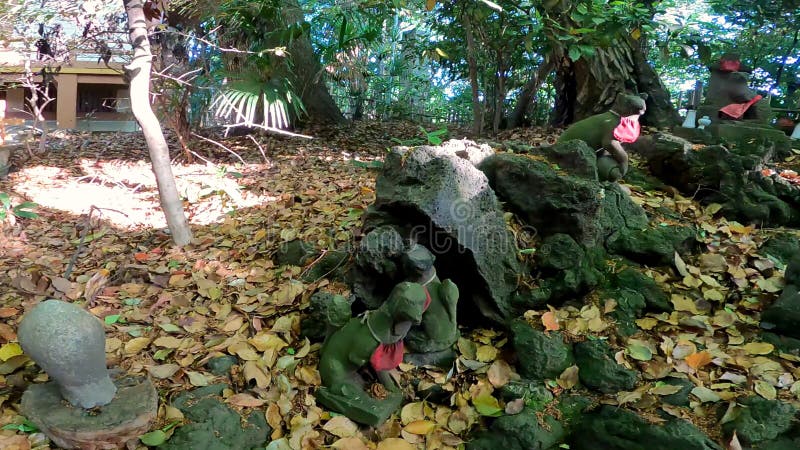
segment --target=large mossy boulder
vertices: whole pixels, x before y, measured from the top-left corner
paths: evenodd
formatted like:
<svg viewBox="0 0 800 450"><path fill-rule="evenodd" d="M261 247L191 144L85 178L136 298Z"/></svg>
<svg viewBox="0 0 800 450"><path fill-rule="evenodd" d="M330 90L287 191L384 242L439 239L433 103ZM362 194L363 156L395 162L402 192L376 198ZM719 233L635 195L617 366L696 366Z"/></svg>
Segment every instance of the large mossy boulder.
<svg viewBox="0 0 800 450"><path fill-rule="evenodd" d="M553 379L558 377L564 370L575 363L571 344L565 342L563 335L559 332L545 332L534 329L527 323L521 320L514 320L510 325L513 343L517 356L518 362L517 367L523 377L534 380Z"/></svg>
<svg viewBox="0 0 800 450"><path fill-rule="evenodd" d="M168 450L226 450L235 449L248 450L263 449L272 430L267 423L263 412L253 411L244 419L235 411L229 407L218 397L227 386L222 384L205 387L181 394L172 404L184 414L188 422L177 428L172 437L158 448Z"/></svg>
<svg viewBox="0 0 800 450"><path fill-rule="evenodd" d="M386 157L383 169L376 181L376 200L365 216L365 232L382 225L395 225L404 238L421 244L435 254L437 272L440 278L453 280L462 294L459 303L459 316L476 320L481 316L500 322L519 313L509 301L517 286L517 278L520 271L515 240L505 223L503 210L485 175L474 166L470 159L473 153L481 157L492 152L467 141L450 141L439 147L422 146L413 148L395 147Z"/></svg>
<svg viewBox="0 0 800 450"><path fill-rule="evenodd" d="M538 271L539 289L547 300L554 302L583 295L600 284L604 277L606 254L602 247L583 247L567 234L560 233L546 237L542 242L536 254L536 264Z"/></svg>
<svg viewBox="0 0 800 450"><path fill-rule="evenodd" d="M800 240L797 233L785 232L781 232L773 235L764 242L759 249L759 254L766 257L772 257L777 259L784 264L788 264L795 255L800 254Z"/></svg>
<svg viewBox="0 0 800 450"><path fill-rule="evenodd" d="M643 450L723 450L719 445L689 422L681 419L670 419L660 425L648 422L633 412L614 406L601 406L597 411L583 416L581 421L570 435L568 442L571 450Z"/></svg>
<svg viewBox="0 0 800 450"><path fill-rule="evenodd" d="M763 176L761 170L775 155L775 145L764 141L742 142L735 146L713 145L694 147L690 142L665 133L656 133L653 138L653 150L647 154L648 166L653 174L668 184L672 185L687 195L691 195L707 203L718 203L722 205L722 213L743 222L776 225L800 225L800 190L778 176Z"/></svg>
<svg viewBox="0 0 800 450"><path fill-rule="evenodd" d="M735 431L741 443L748 445L757 444L764 441L774 440L789 431L796 423L796 417L798 409L794 406L779 400L768 400L754 395L738 401L741 410L734 420L723 425L723 430L729 437Z"/></svg>
<svg viewBox="0 0 800 450"><path fill-rule="evenodd" d="M603 187L595 180L568 174L560 170L554 163L528 155L498 154L484 160L479 167L486 175L492 188L502 200L506 202L512 211L527 224L535 228L538 234L545 237L554 234L561 233L569 235L582 245L594 245L600 240L601 232L599 220Z"/></svg>
<svg viewBox="0 0 800 450"><path fill-rule="evenodd" d="M591 340L578 343L574 346L575 361L579 368L579 380L585 386L603 393L615 393L621 391L628 391L633 389L637 380L637 372L620 365L615 361L613 351L605 340Z"/></svg>
<svg viewBox="0 0 800 450"><path fill-rule="evenodd" d="M540 408L527 407L519 414L502 416L493 421L489 430L481 433L473 440L467 443L466 448L470 450L543 450L558 449L568 437L573 426L580 421L582 413L592 403L589 399L579 396L563 395L560 399L557 407L557 414L542 412L544 405Z"/></svg>

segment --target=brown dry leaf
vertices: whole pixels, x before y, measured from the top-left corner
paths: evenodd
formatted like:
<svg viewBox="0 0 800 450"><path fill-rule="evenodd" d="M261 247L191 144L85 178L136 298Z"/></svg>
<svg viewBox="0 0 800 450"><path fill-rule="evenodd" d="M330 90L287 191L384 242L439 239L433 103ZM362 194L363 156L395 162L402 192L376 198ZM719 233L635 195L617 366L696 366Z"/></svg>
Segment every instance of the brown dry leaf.
<svg viewBox="0 0 800 450"><path fill-rule="evenodd" d="M542 315L541 320L545 328L545 331L556 331L560 329L557 317L553 311L547 311Z"/></svg>
<svg viewBox="0 0 800 450"><path fill-rule="evenodd" d="M3 319L16 316L19 312L20 311L16 308L12 307L4 307L0 308L0 318L4 318Z"/></svg>
<svg viewBox="0 0 800 450"><path fill-rule="evenodd" d="M4 450L30 450L30 443L27 437L22 435L13 435L9 436L0 436L0 447Z"/></svg>
<svg viewBox="0 0 800 450"><path fill-rule="evenodd" d="M570 389L578 384L579 378L579 369L577 365L573 365L564 370L560 375L557 380L558 385L565 389Z"/></svg>
<svg viewBox="0 0 800 450"><path fill-rule="evenodd" d="M227 402L233 405L243 407L257 407L261 406L266 403L266 400L256 398L249 394L245 393L240 393L232 396L227 399Z"/></svg>
<svg viewBox="0 0 800 450"><path fill-rule="evenodd" d="M176 364L171 363L161 365L146 367L148 373L155 378L160 379L165 379L173 376L180 368L180 366Z"/></svg>
<svg viewBox="0 0 800 450"><path fill-rule="evenodd" d="M727 450L743 450L742 446L738 439L735 429L731 439L729 443L728 442Z"/></svg>
<svg viewBox="0 0 800 450"><path fill-rule="evenodd" d="M388 438L378 443L376 450L416 450L415 446L404 440L399 438Z"/></svg>
<svg viewBox="0 0 800 450"><path fill-rule="evenodd" d="M358 425L345 416L335 416L326 422L322 429L340 438L345 438L355 436L358 432Z"/></svg>
<svg viewBox="0 0 800 450"><path fill-rule="evenodd" d="M692 368L696 370L712 362L712 357L709 353L705 351L700 351L686 356L685 360L688 365Z"/></svg>
<svg viewBox="0 0 800 450"><path fill-rule="evenodd" d="M505 413L511 415L519 414L524 409L525 405L525 401L522 397L511 401L506 404L505 409Z"/></svg>
<svg viewBox="0 0 800 450"><path fill-rule="evenodd" d="M489 381L496 389L504 386L510 381L512 370L508 363L502 360L495 360L489 368L487 372L487 377Z"/></svg>
<svg viewBox="0 0 800 450"><path fill-rule="evenodd" d="M338 440L331 445L331 449L332 448L339 450L369 450L369 447L363 442L359 439L354 437L347 437Z"/></svg>
<svg viewBox="0 0 800 450"><path fill-rule="evenodd" d="M254 361L248 361L244 364L243 371L244 378L249 382L254 381L259 388L267 388L271 382L271 374L266 370L259 366L258 362Z"/></svg>

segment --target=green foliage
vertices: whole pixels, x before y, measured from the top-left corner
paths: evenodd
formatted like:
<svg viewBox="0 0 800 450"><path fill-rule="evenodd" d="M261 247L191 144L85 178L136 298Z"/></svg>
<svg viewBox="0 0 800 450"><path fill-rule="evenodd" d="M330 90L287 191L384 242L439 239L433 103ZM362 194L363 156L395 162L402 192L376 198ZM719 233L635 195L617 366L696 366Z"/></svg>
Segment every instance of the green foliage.
<svg viewBox="0 0 800 450"><path fill-rule="evenodd" d="M10 423L2 427L3 430L11 430L24 433L35 433L39 431L38 427L32 422L26 419L20 424Z"/></svg>
<svg viewBox="0 0 800 450"><path fill-rule="evenodd" d="M17 205L13 206L9 194L4 192L0 192L0 221L5 220L10 215L19 218L31 219L39 217L37 213L31 210L33 209L39 206L39 205L33 202L26 201Z"/></svg>

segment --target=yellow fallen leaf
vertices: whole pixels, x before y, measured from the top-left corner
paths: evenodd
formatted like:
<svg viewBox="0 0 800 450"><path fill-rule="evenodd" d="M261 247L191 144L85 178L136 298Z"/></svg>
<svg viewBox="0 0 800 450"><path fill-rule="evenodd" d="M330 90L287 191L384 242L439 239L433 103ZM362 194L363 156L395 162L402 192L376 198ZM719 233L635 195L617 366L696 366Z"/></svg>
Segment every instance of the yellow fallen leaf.
<svg viewBox="0 0 800 450"><path fill-rule="evenodd" d="M487 363L492 361L496 358L498 351L496 348L490 345L482 345L477 348L476 356L477 360L481 362L487 362Z"/></svg>
<svg viewBox="0 0 800 450"><path fill-rule="evenodd" d="M769 343L763 342L752 342L744 345L744 349L748 354L755 355L766 355L772 353L775 349L773 345Z"/></svg>
<svg viewBox="0 0 800 450"><path fill-rule="evenodd" d="M399 438L388 438L378 443L376 450L416 450L415 446L404 440Z"/></svg>
<svg viewBox="0 0 800 450"><path fill-rule="evenodd" d="M150 339L146 337L137 337L125 343L124 350L124 354L127 356L137 354L145 348L150 344Z"/></svg>
<svg viewBox="0 0 800 450"><path fill-rule="evenodd" d="M18 343L8 343L0 347L0 360L5 361L15 356L23 355L23 351L21 347Z"/></svg>
<svg viewBox="0 0 800 450"><path fill-rule="evenodd" d="M419 435L426 435L432 431L436 428L436 423L432 421L428 420L418 420L408 424L403 430L409 433Z"/></svg>
<svg viewBox="0 0 800 450"><path fill-rule="evenodd" d="M413 402L403 406L400 413L401 423L405 425L418 420L425 420L424 406L424 402Z"/></svg>
<svg viewBox="0 0 800 450"><path fill-rule="evenodd" d="M635 322L639 328L647 331L651 330L658 324L658 320L650 317L645 317L647 318L637 319Z"/></svg>
<svg viewBox="0 0 800 450"><path fill-rule="evenodd" d="M183 340L172 336L163 336L156 339L153 343L155 346L168 348L172 348L174 349L180 347L182 341Z"/></svg>

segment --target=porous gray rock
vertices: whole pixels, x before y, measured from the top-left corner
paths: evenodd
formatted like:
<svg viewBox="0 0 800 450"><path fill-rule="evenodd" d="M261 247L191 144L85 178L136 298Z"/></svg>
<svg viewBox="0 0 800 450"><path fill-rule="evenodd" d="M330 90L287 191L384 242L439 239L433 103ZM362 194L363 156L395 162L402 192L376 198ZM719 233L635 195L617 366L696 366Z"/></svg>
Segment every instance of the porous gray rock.
<svg viewBox="0 0 800 450"><path fill-rule="evenodd" d="M506 226L502 209L484 174L475 168L474 163L489 154L488 150L468 141L450 141L439 147L423 146L412 148L396 147L387 155L383 169L376 182L376 201L365 216L365 232L383 225L395 225L404 239L423 245L435 255L437 272L441 279L452 279L463 294L459 302L460 317L477 319L481 316L500 322L519 313L512 305L510 299L517 286L517 277L520 270L515 239Z"/></svg>
<svg viewBox="0 0 800 450"><path fill-rule="evenodd" d="M48 300L39 304L24 316L18 331L19 342L25 353L33 359L57 384L62 396L73 405L82 408L91 408L108 404L114 398L116 388L110 377L106 366L105 345L105 334L102 323L94 316L85 310L75 305L57 300Z"/></svg>

